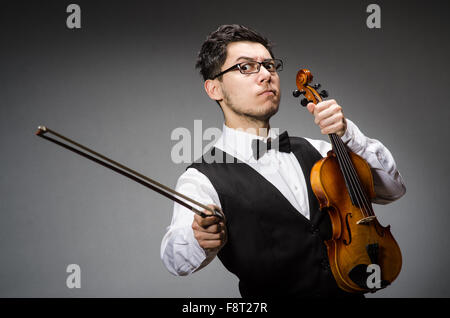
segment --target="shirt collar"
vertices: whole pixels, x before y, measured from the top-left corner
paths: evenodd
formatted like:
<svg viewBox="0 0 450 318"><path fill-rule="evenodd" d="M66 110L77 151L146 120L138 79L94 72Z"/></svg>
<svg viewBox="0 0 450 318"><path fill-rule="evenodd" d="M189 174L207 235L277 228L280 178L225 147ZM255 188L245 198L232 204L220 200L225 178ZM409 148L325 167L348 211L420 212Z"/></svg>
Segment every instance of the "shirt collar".
<svg viewBox="0 0 450 318"><path fill-rule="evenodd" d="M258 136L245 130L241 129L236 129L228 127L224 122L222 133L222 141L224 150L234 156L241 160L248 162L253 157L252 142L255 138L266 142L269 137L273 139L279 135L279 128L270 128L267 137Z"/></svg>

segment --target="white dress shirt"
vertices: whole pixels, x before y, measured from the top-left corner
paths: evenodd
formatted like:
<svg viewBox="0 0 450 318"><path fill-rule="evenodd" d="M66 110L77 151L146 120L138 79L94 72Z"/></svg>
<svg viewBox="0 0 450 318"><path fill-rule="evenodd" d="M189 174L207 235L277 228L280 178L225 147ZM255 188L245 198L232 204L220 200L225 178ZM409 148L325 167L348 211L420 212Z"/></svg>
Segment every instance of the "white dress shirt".
<svg viewBox="0 0 450 318"><path fill-rule="evenodd" d="M227 153L248 164L276 187L297 210L309 219L309 206L306 182L301 166L293 153L285 153L272 149L268 151L258 160L254 159L251 145L253 139L257 138L266 141L268 137L275 138L278 133L277 129L270 129L266 138L230 128L224 124L222 134L215 144L215 147ZM170 273L179 276L187 275L209 264L218 252L205 251L194 237L192 226L194 213L178 203L174 203L173 218L161 243L161 259ZM346 118L347 124L347 130L341 138L352 151L366 160L371 168L376 195L373 203L386 204L400 198L407 190L398 171L394 160L388 149L377 140L365 137L353 122ZM195 168L189 168L179 177L176 187L177 191L203 204L214 204L221 207L219 197L210 180ZM324 158L332 145L325 141L305 138L316 148Z"/></svg>

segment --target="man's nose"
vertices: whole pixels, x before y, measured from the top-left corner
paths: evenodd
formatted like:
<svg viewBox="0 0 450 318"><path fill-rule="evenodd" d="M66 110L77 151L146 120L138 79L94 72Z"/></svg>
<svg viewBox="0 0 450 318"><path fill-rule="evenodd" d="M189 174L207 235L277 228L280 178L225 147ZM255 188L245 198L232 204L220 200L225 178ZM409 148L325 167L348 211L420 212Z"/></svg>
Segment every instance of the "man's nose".
<svg viewBox="0 0 450 318"><path fill-rule="evenodd" d="M261 82L266 81L270 81L271 79L272 73L267 70L264 66L265 65L261 65L260 70L258 76L259 74L259 81Z"/></svg>

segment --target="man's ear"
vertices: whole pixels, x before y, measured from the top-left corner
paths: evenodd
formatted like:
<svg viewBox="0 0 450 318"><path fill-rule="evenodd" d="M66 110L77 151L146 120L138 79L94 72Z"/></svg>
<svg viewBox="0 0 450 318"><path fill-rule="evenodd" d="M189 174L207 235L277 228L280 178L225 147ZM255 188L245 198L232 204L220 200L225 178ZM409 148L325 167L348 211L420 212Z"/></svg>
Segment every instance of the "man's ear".
<svg viewBox="0 0 450 318"><path fill-rule="evenodd" d="M210 98L214 100L219 101L223 99L223 96L222 89L218 80L213 80L209 79L205 81L204 86L206 92Z"/></svg>

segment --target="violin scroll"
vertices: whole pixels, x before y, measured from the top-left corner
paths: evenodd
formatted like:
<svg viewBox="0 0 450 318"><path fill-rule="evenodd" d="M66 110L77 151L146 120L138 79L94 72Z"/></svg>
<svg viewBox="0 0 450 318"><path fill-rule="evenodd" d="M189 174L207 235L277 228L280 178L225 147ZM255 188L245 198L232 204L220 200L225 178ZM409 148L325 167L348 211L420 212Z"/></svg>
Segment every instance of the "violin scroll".
<svg viewBox="0 0 450 318"><path fill-rule="evenodd" d="M309 85L313 79L313 77L310 71L306 69L302 69L298 71L296 78L296 83L297 89L293 91L293 97L298 97L302 95L306 96L300 101L301 105L305 107L310 102L316 104L322 101L322 98L325 98L329 96L327 91L323 90L319 92L317 90L322 86L319 84Z"/></svg>

